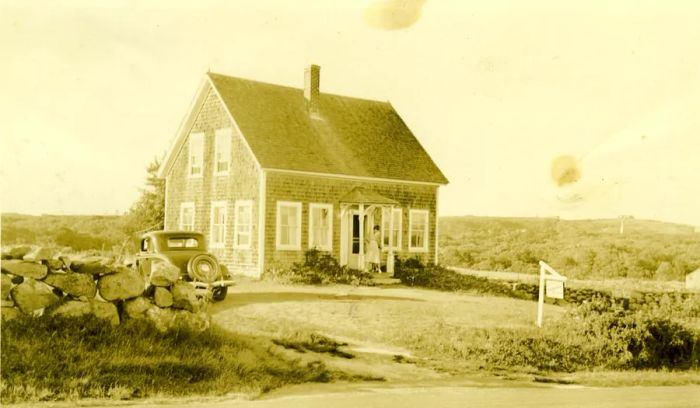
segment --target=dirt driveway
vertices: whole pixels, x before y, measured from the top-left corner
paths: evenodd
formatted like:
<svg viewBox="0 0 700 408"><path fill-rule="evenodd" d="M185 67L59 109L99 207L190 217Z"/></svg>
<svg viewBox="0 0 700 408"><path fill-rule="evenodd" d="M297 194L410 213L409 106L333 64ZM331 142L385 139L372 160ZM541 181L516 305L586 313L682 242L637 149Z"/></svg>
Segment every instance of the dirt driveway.
<svg viewBox="0 0 700 408"><path fill-rule="evenodd" d="M431 337L452 327L488 328L493 327L528 327L533 325L536 312L536 302L504 298L477 296L401 287L357 287L338 285L320 287L289 285L253 281L241 283L232 290L225 301L213 305L211 311L215 322L229 330L276 339L294 336L299 333L316 333L346 344L342 350L356 356L350 359L307 353L293 356L311 359L320 359L330 366L351 374L383 379L388 381L427 380L445 377L444 370L425 357L439 351L424 352L431 343ZM558 318L564 311L559 307L547 305L546 315L548 319Z"/></svg>

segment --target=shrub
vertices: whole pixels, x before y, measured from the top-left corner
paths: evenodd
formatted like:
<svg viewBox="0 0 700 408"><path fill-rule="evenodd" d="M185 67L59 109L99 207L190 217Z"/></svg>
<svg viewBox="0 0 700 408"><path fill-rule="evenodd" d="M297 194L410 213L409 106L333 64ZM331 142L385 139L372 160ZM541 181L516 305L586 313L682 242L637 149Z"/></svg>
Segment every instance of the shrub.
<svg viewBox="0 0 700 408"><path fill-rule="evenodd" d="M490 333L491 342L489 347L478 347L472 354L481 354L485 361L495 366L520 367L530 367L538 370L567 372L590 369L688 369L700 367L700 333L676 321L644 312L631 312L605 298L596 298L573 309L567 316L548 327L524 331L515 329L499 329Z"/></svg>
<svg viewBox="0 0 700 408"><path fill-rule="evenodd" d="M346 266L340 266L337 260L328 253L324 253L315 249L311 249L305 252L305 259L303 263L294 263L289 269L278 271L276 276L288 279L295 283L320 285L332 283L359 285L372 285L372 275L367 272L349 268Z"/></svg>
<svg viewBox="0 0 700 408"><path fill-rule="evenodd" d="M407 285L447 291L462 291L474 293L511 297L522 299L529 299L530 297L526 293L513 289L512 286L502 282L493 281L486 278L463 274L458 273L450 269L437 265L431 264L425 265L417 258L410 258L403 261L397 258L395 261L395 269L394 276Z"/></svg>

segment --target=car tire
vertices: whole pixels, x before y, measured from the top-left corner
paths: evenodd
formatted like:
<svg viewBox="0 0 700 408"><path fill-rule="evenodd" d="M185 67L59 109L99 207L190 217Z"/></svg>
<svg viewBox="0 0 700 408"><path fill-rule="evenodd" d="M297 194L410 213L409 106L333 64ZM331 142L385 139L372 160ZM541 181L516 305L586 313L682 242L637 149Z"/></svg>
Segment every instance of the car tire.
<svg viewBox="0 0 700 408"><path fill-rule="evenodd" d="M222 301L224 300L226 296L228 291L228 287L224 286L220 286L222 287L217 287L213 288L212 293L212 300L216 302Z"/></svg>
<svg viewBox="0 0 700 408"><path fill-rule="evenodd" d="M188 276L194 281L209 283L214 282L220 275L220 271L218 262L212 255L206 254L198 254L190 259L188 262L187 267Z"/></svg>

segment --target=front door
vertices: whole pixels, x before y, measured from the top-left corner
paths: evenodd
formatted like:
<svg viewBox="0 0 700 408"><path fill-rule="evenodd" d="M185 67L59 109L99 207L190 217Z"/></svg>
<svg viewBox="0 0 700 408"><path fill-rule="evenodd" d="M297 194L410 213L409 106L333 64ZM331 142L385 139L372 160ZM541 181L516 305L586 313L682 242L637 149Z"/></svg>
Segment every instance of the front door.
<svg viewBox="0 0 700 408"><path fill-rule="evenodd" d="M359 256L358 258L360 247L360 226L359 213L356 211L350 211L348 220L350 228L347 229L349 235L347 240L348 246L347 250L348 256L348 268L359 269Z"/></svg>

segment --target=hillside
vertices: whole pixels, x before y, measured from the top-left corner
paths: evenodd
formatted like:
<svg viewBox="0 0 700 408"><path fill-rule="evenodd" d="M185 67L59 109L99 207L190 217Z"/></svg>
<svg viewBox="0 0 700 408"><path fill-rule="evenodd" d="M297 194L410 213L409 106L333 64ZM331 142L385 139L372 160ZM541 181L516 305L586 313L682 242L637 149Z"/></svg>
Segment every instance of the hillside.
<svg viewBox="0 0 700 408"><path fill-rule="evenodd" d="M686 274L700 267L700 234L691 226L646 220L626 219L624 225L624 233L620 234L620 219L584 220L562 220L554 218L506 218L465 216L461 217L443 217L439 219L440 237L440 262L444 264L484 270L508 271L537 273L539 260L545 260L556 268L564 269L569 276L580 278L604 278L625 277L667 280L683 280Z"/></svg>
<svg viewBox="0 0 700 408"><path fill-rule="evenodd" d="M544 260L575 278L608 278L624 277L667 280L683 280L686 274L700 267L700 235L691 226L646 220L625 219L624 234L620 234L620 221L616 219L586 220L561 220L553 218L509 218L464 216L464 217L440 217L440 260L441 264L484 270L538 273L538 260ZM2 215L2 232L1 241L3 245L26 243L68 246L76 250L110 250L127 242L123 216L81 215L46 215L36 216L7 213Z"/></svg>
<svg viewBox="0 0 700 408"><path fill-rule="evenodd" d="M71 247L75 250L110 250L123 244L127 238L123 231L123 216L87 215L46 215L36 216L12 213L4 213L1 217L2 226L1 231L1 239L2 245L20 244L46 244Z"/></svg>

